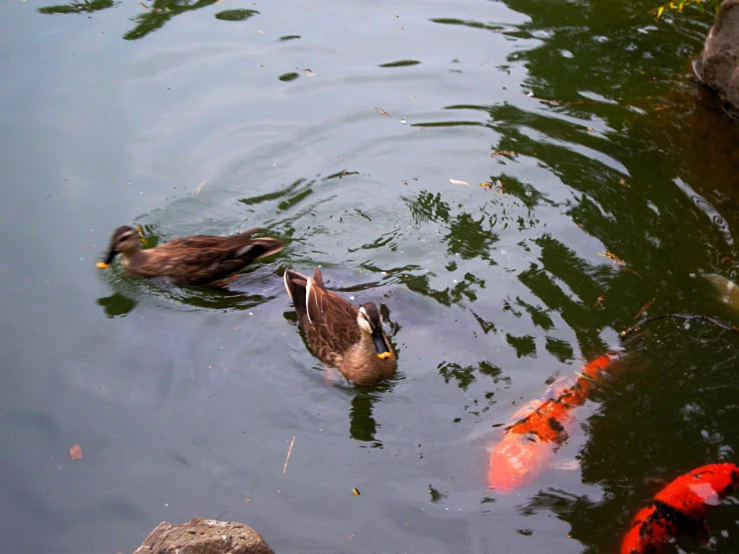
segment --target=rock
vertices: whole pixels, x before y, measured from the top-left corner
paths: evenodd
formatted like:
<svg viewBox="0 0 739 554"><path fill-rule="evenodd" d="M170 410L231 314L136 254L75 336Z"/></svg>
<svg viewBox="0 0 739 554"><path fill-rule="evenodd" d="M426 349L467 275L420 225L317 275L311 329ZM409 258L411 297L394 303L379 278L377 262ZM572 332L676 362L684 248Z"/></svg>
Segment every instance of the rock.
<svg viewBox="0 0 739 554"><path fill-rule="evenodd" d="M739 0L723 0L713 26L710 30L703 51L694 64L695 71L702 82L713 89L718 93L726 108L734 116L739 118Z"/></svg>
<svg viewBox="0 0 739 554"><path fill-rule="evenodd" d="M133 554L275 554L260 535L253 529L241 523L194 518L188 523L180 525L173 525L167 522L163 522L154 529L147 537L143 543Z"/></svg>

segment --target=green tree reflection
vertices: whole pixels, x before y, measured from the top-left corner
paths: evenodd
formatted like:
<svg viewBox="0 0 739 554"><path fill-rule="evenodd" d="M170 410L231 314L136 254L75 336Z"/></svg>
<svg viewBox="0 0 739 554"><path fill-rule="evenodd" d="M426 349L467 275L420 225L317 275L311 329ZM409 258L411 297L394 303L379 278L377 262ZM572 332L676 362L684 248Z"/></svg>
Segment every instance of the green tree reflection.
<svg viewBox="0 0 739 554"><path fill-rule="evenodd" d="M134 40L142 38L164 26L168 21L180 14L216 4L218 0L155 0L148 5L144 2L139 2L144 11L131 19L137 24L134 28L123 35L124 40ZM114 0L74 0L66 4L38 8L39 13L48 14L92 13L113 7L121 2ZM214 15L217 19L225 21L243 21L259 13L255 10L239 9L220 11Z"/></svg>
<svg viewBox="0 0 739 554"><path fill-rule="evenodd" d="M156 0L150 5L148 10L132 19L137 23L135 28L123 35L124 40L135 40L143 37L152 32L161 28L172 18L183 13L199 9L216 3L218 0L199 0L195 2L187 0Z"/></svg>
<svg viewBox="0 0 739 554"><path fill-rule="evenodd" d="M54 6L44 7L38 9L39 12L45 14L57 14L80 13L91 13L112 7L120 3L113 0L90 0L76 1L76 0L67 4Z"/></svg>

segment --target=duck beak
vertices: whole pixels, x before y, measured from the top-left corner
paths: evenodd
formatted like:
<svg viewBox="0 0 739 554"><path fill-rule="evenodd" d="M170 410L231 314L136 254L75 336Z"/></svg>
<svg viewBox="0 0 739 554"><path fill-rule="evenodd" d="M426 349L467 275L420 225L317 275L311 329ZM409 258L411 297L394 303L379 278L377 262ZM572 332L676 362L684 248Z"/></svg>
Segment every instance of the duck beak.
<svg viewBox="0 0 739 554"><path fill-rule="evenodd" d="M104 261L101 261L96 264L97 269L106 269L113 260L118 253L114 249L110 249Z"/></svg>
<svg viewBox="0 0 739 554"><path fill-rule="evenodd" d="M378 357L382 359L386 359L391 357L391 353L386 344L381 329L375 329L372 334L373 341L378 354L377 353Z"/></svg>

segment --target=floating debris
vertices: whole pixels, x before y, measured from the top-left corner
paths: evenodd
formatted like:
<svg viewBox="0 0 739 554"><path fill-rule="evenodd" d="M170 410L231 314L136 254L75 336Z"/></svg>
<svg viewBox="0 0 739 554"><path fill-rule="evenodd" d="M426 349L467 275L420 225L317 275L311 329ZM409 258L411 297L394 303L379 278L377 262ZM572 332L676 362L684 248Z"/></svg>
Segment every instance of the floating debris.
<svg viewBox="0 0 739 554"><path fill-rule="evenodd" d="M497 180L495 183L487 182L480 183L479 186L487 190L492 190L500 194L504 194L504 189L503 184L501 180Z"/></svg>
<svg viewBox="0 0 739 554"><path fill-rule="evenodd" d="M296 437L294 435L291 441L287 455L284 465L282 473L285 474L286 472L287 467L295 441Z"/></svg>
<svg viewBox="0 0 739 554"><path fill-rule="evenodd" d="M70 456L72 460L77 460L82 459L83 455L83 452L81 446L77 444L74 444L70 449Z"/></svg>
<svg viewBox="0 0 739 554"><path fill-rule="evenodd" d="M381 108L377 107L374 108L379 111L381 115L383 115L389 118L391 118L390 114Z"/></svg>
<svg viewBox="0 0 739 554"><path fill-rule="evenodd" d="M625 266L627 262L625 262L612 253L608 251L604 251L606 252L599 253L598 255L604 257L605 257L611 260L617 265L621 265Z"/></svg>
<svg viewBox="0 0 739 554"><path fill-rule="evenodd" d="M635 320L637 319L652 306L656 299L654 297L652 300L646 303L632 319Z"/></svg>
<svg viewBox="0 0 739 554"><path fill-rule="evenodd" d="M195 190L192 194L193 197L196 197L202 190L206 183L207 183L208 179L206 179L201 182L201 183Z"/></svg>
<svg viewBox="0 0 739 554"><path fill-rule="evenodd" d="M526 93L519 91L507 89L506 87L503 87L504 90L508 90L512 92L518 93L533 99L552 104L557 105L567 105L565 106L588 104L600 104L600 102L592 101L579 101L571 102L556 100L552 100L540 98L534 96L533 92Z"/></svg>
<svg viewBox="0 0 739 554"><path fill-rule="evenodd" d="M450 183L457 185L470 186L467 182L450 178L450 180L449 178Z"/></svg>

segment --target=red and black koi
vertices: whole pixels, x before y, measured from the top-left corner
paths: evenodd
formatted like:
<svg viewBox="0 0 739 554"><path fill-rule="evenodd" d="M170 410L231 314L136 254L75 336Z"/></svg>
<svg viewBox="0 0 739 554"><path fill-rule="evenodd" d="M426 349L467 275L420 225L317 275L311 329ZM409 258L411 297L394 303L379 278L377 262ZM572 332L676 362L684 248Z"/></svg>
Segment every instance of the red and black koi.
<svg viewBox="0 0 739 554"><path fill-rule="evenodd" d="M682 532L689 532L703 545L707 544L711 534L704 521L707 512L718 504L720 500L739 486L739 467L731 463L705 465L679 477L657 494L649 505L638 512L632 523L632 527L625 537L621 549L621 554L660 554L669 541Z"/></svg>
<svg viewBox="0 0 739 554"><path fill-rule="evenodd" d="M513 419L519 419L505 429L505 436L496 446L490 456L488 478L490 488L500 491L509 491L532 482L556 451L568 439L567 428L572 422L572 411L586 401L594 384L601 380L606 370L610 368L616 357L612 352L597 358L585 366L581 372L561 380L550 388L550 393L545 400L538 400L528 404L514 414Z"/></svg>

